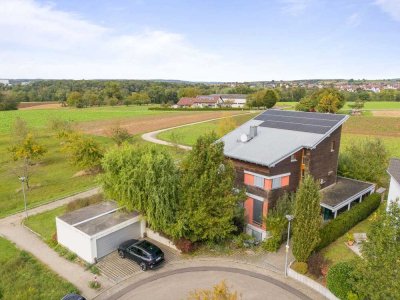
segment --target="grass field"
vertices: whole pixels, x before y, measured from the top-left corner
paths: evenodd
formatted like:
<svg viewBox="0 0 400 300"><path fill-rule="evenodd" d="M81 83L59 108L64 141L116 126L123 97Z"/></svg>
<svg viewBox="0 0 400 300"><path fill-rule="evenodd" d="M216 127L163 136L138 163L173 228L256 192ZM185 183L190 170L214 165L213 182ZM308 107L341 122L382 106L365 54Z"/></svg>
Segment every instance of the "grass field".
<svg viewBox="0 0 400 300"><path fill-rule="evenodd" d="M31 216L24 220L24 224L30 228L35 232L41 235L42 238L46 241L52 238L52 235L56 232L56 228L55 217L63 215L66 211L66 204L55 209L38 214Z"/></svg>
<svg viewBox="0 0 400 300"><path fill-rule="evenodd" d="M174 112L168 112L148 110L148 106L133 106L127 107L123 106L113 107L106 106L108 107L98 107L81 109L71 108L52 109L30 110L0 111L0 134L4 134L9 133L14 120L19 117L26 121L28 125L34 128L39 129L45 128L47 125L49 120L54 119L70 120L76 122L94 121L96 120L123 119L162 114L177 114Z"/></svg>
<svg viewBox="0 0 400 300"><path fill-rule="evenodd" d="M187 126L163 132L158 135L160 139L172 142L177 142L177 143L191 146L194 145L198 137L203 134L209 132L217 130L220 119L215 121L207 122L194 125ZM259 113L253 113L255 114L250 114L239 116L233 117L233 118L238 126L249 120Z"/></svg>
<svg viewBox="0 0 400 300"><path fill-rule="evenodd" d="M365 102L364 109L368 110L391 109L400 110L400 102L389 102L381 101L383 102L377 101L372 101L370 102ZM280 107L284 106L293 109L297 103L298 102L278 102L275 106ZM343 110L347 110L351 109L350 105L354 103L350 102L347 102L343 108Z"/></svg>
<svg viewBox="0 0 400 300"><path fill-rule="evenodd" d="M78 292L75 287L54 273L26 252L18 249L11 243L5 239L0 237L0 294L2 299L60 299L66 294L70 292Z"/></svg>

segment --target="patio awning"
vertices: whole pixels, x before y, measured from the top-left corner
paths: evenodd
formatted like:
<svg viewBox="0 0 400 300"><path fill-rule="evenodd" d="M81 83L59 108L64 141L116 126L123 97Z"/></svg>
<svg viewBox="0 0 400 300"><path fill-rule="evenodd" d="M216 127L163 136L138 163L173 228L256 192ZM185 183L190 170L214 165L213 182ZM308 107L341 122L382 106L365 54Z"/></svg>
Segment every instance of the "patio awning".
<svg viewBox="0 0 400 300"><path fill-rule="evenodd" d="M320 205L325 208L331 210L334 214L340 209L346 206L349 206L353 201L358 200L361 202L362 196L373 193L375 189L375 184L371 183L348 178L338 176L336 184L327 187L321 190L322 199Z"/></svg>

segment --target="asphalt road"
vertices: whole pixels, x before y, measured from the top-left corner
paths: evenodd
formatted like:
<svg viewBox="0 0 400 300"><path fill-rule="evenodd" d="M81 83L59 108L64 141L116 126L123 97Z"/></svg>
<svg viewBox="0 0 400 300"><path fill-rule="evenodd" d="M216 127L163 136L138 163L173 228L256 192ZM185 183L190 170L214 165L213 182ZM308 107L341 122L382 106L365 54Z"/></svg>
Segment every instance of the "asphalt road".
<svg viewBox="0 0 400 300"><path fill-rule="evenodd" d="M138 299L165 300L186 299L191 291L198 289L209 289L224 279L231 291L236 291L243 297L240 299L250 299L312 299L300 291L278 280L263 274L237 268L212 266L204 267L189 267L156 274L152 276L131 284L107 299L121 299L119 300Z"/></svg>

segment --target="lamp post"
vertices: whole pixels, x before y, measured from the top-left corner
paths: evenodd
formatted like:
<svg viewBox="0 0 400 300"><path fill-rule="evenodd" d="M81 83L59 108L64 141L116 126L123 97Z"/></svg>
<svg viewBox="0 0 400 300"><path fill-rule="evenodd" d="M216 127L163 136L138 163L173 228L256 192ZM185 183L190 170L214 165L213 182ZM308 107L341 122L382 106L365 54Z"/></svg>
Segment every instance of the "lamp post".
<svg viewBox="0 0 400 300"><path fill-rule="evenodd" d="M285 267L285 277L287 277L288 259L289 248L290 232L291 221L295 218L294 217L293 215L286 215L286 217L289 223L288 224L288 231L286 247Z"/></svg>
<svg viewBox="0 0 400 300"><path fill-rule="evenodd" d="M23 177L19 177L19 179L21 182L23 194L24 200L24 206L25 210L26 218L28 217L27 206L26 197L25 190L25 186L24 184L26 180L26 177L22 176Z"/></svg>

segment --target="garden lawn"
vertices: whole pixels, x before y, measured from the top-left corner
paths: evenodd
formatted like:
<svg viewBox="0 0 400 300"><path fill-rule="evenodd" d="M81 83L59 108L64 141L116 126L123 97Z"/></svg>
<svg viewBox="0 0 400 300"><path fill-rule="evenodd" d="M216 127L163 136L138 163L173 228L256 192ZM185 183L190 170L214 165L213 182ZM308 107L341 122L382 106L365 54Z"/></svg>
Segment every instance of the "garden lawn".
<svg viewBox="0 0 400 300"><path fill-rule="evenodd" d="M199 136L212 131L217 131L218 125L222 120L216 120L214 121L206 122L194 125L186 126L162 132L157 137L163 140L175 143L187 145L191 146L194 145ZM235 121L238 126L255 117L258 113L250 114L232 117Z"/></svg>
<svg viewBox="0 0 400 300"><path fill-rule="evenodd" d="M28 217L24 222L24 224L35 232L39 234L46 241L52 238L53 235L56 231L56 226L55 217L65 214L66 210L66 204L55 209L38 214Z"/></svg>
<svg viewBox="0 0 400 300"><path fill-rule="evenodd" d="M379 110L380 109L400 109L400 102L390 101L372 101L370 102L366 102L364 103L364 107L363 109L371 110L375 110L375 109ZM344 109L351 109L350 105L355 104L352 102L347 102L343 108Z"/></svg>
<svg viewBox="0 0 400 300"><path fill-rule="evenodd" d="M38 261L30 254L24 251L18 249L6 239L0 237L0 294L2 299L61 299L65 294L73 292L78 292L74 286L60 277Z"/></svg>

